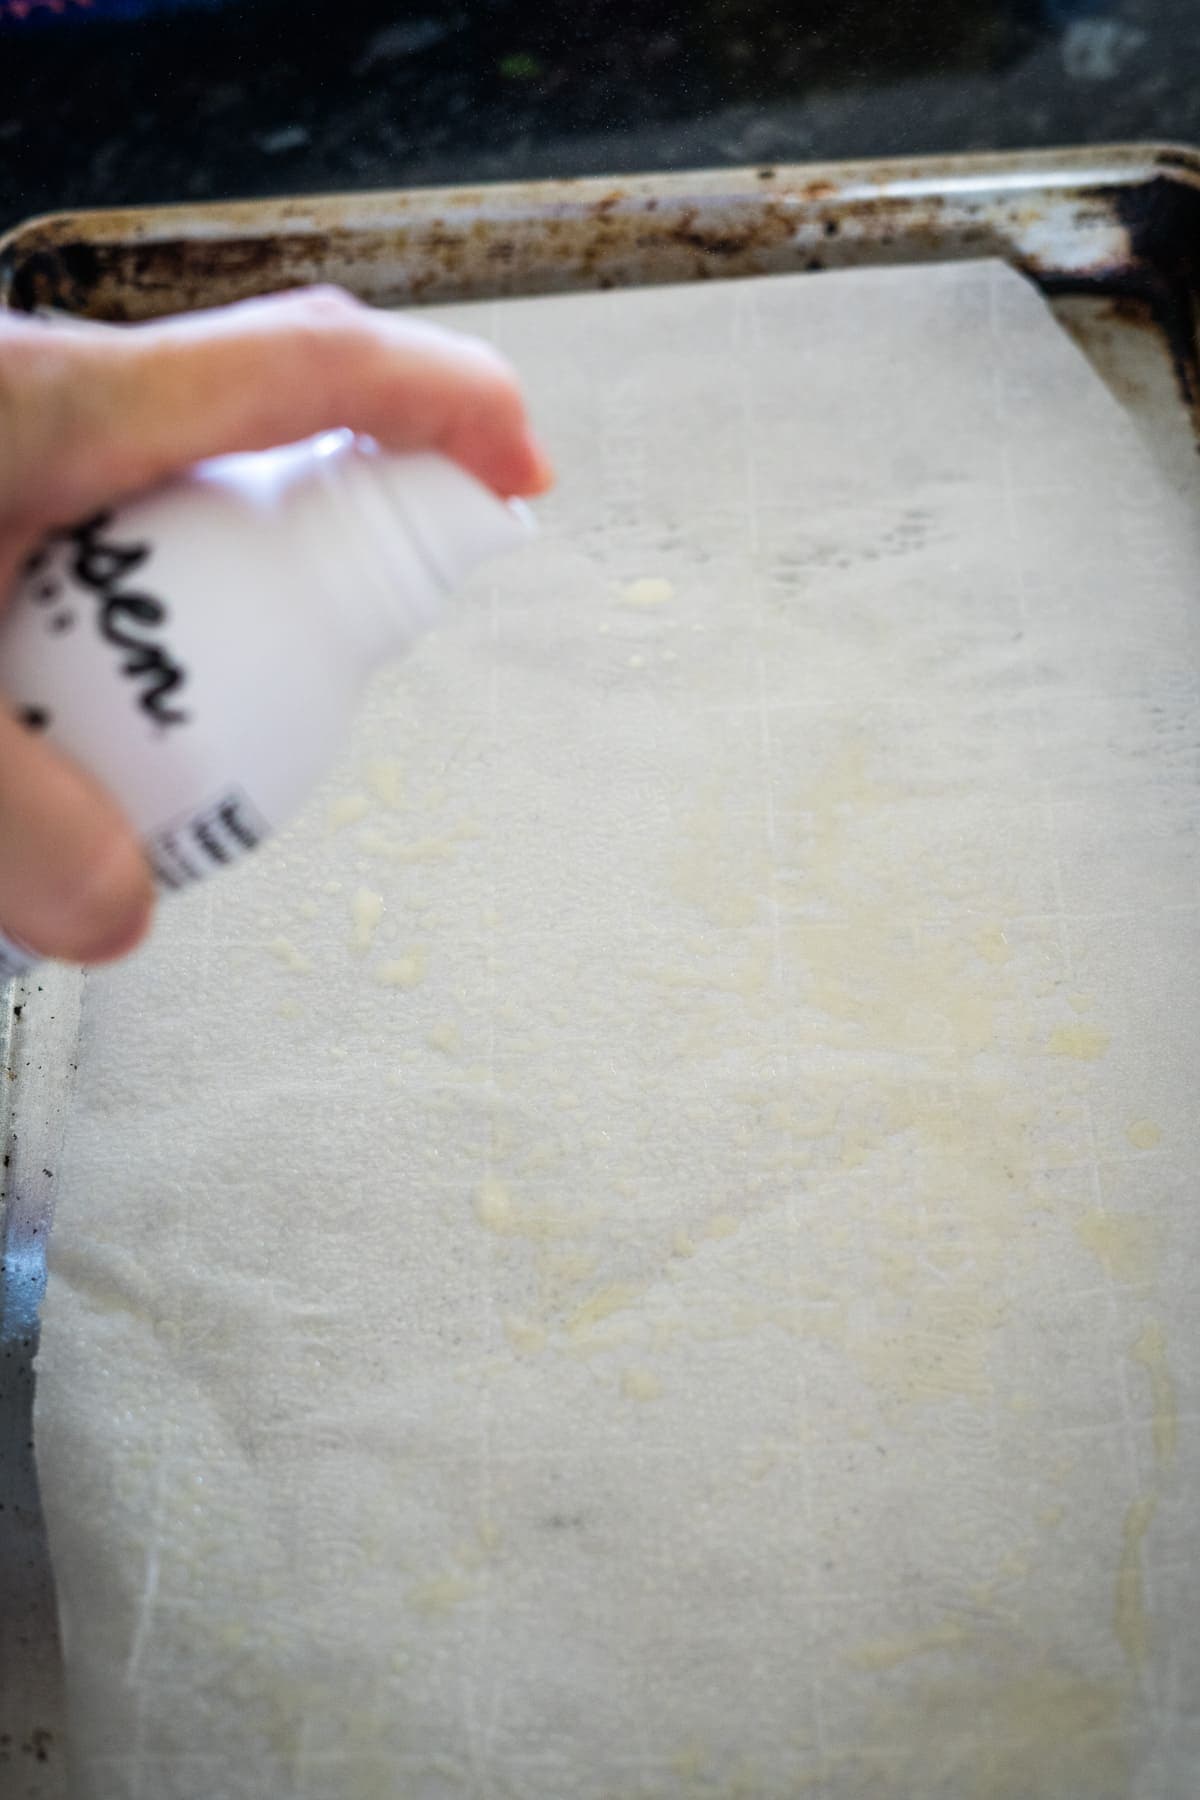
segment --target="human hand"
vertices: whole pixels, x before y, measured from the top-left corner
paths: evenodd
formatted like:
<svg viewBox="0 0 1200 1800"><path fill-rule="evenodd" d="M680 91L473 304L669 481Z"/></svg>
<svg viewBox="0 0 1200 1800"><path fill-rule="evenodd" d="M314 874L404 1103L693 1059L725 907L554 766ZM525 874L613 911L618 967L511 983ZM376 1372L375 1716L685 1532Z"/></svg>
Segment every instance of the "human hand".
<svg viewBox="0 0 1200 1800"><path fill-rule="evenodd" d="M271 448L334 427L350 427L395 450L436 449L504 496L538 494L551 483L550 467L532 435L515 375L491 347L419 320L367 309L335 289L312 289L142 326L52 325L0 314L0 600L10 592L21 563L49 529L73 522L211 455ZM149 926L154 904L153 879L133 833L114 800L91 777L0 709L0 928L38 954L84 963L103 962L132 950Z"/></svg>

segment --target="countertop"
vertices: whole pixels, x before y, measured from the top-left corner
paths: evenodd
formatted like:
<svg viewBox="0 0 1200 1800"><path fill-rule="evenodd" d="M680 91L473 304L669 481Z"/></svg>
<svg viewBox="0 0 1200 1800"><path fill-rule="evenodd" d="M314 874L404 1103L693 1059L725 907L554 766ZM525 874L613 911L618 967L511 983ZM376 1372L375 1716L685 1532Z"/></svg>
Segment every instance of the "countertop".
<svg viewBox="0 0 1200 1800"><path fill-rule="evenodd" d="M82 10L90 0L26 0L0 24L0 229L52 209L781 161L977 150L1135 139L1200 141L1200 9L1190 0L860 0L848 21L830 23L827 8L780 8L766 0L652 0L625 10L603 0L533 6L526 0L464 0L463 5L354 0L299 6L252 0L104 21Z"/></svg>

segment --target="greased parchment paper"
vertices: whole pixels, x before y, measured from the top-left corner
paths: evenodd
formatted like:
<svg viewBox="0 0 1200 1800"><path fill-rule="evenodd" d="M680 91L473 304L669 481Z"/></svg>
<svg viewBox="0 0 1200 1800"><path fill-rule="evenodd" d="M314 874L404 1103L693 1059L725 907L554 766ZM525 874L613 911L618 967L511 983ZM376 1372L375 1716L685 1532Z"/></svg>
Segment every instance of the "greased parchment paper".
<svg viewBox="0 0 1200 1800"><path fill-rule="evenodd" d="M72 1125L63 1151L38 1403L42 1472L66 1619L78 1791L85 1800L653 1800L864 1795L904 1800L1184 1800L1200 1757L1200 1450L1197 779L1200 774L1200 530L1154 469L1119 407L1031 289L1001 266L979 263L516 302L450 312L518 359L563 474L537 546L477 579L444 631L376 686L346 762L297 827L247 868L168 906L148 952L87 983Z"/></svg>

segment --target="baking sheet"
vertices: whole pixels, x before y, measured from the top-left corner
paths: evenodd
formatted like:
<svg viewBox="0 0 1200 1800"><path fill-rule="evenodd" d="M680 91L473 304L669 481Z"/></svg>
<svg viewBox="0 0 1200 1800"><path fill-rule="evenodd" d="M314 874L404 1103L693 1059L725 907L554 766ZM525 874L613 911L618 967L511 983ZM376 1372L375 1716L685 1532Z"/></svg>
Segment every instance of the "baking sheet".
<svg viewBox="0 0 1200 1800"><path fill-rule="evenodd" d="M1184 1795L1199 1754L1196 1480L1195 1169L1196 525L1035 293L994 264L509 303L452 315L494 336L526 370L565 475L541 547L477 582L452 626L376 689L346 764L300 826L244 872L172 905L146 955L87 984L74 1111L65 1142L38 1403L43 1479L63 1598L80 1795L422 1795Z"/></svg>
<svg viewBox="0 0 1200 1800"><path fill-rule="evenodd" d="M377 305L415 304L844 267L997 256L1032 275L1049 290L1121 299L1123 322L1148 307L1182 375L1196 388L1194 243L1200 202L1200 151L1184 145L1129 143L1019 152L753 166L613 177L278 197L272 200L65 212L28 221L0 239L0 302L26 310L49 308L111 321L147 318L319 281L336 280Z"/></svg>

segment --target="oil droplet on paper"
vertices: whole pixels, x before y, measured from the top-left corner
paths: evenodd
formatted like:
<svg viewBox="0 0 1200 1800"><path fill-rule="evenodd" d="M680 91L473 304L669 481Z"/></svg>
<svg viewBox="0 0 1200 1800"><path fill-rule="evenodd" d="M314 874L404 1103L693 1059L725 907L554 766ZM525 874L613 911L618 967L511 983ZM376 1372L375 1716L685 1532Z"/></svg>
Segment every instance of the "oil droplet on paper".
<svg viewBox="0 0 1200 1800"><path fill-rule="evenodd" d="M311 972L312 966L311 960L305 955L289 940L278 935L267 944L267 949L289 972L297 974L306 974Z"/></svg>
<svg viewBox="0 0 1200 1800"><path fill-rule="evenodd" d="M472 1595L473 1585L462 1575L447 1574L431 1578L417 1585L410 1593L410 1601L415 1609L428 1617L444 1616Z"/></svg>
<svg viewBox="0 0 1200 1800"><path fill-rule="evenodd" d="M1153 1494L1132 1502L1126 1513L1123 1528L1121 1557L1117 1575L1114 1611L1114 1630L1119 1644L1132 1664L1139 1668L1145 1664L1149 1647L1149 1621L1145 1605L1142 1563L1142 1544L1157 1509L1157 1495Z"/></svg>
<svg viewBox="0 0 1200 1800"><path fill-rule="evenodd" d="M476 1197L475 1209L478 1220L489 1229L505 1235L512 1230L515 1217L515 1211L510 1191L506 1184L493 1177L488 1177L481 1184Z"/></svg>
<svg viewBox="0 0 1200 1800"><path fill-rule="evenodd" d="M1157 1257L1157 1234L1153 1220L1143 1215L1096 1210L1088 1213L1076 1222L1075 1229L1079 1242L1097 1258L1111 1279L1121 1283L1142 1284L1151 1280L1155 1272Z"/></svg>
<svg viewBox="0 0 1200 1800"><path fill-rule="evenodd" d="M1158 1125L1147 1119L1140 1119L1129 1124L1126 1133L1129 1143L1136 1149L1145 1151L1157 1147L1161 1140L1162 1133Z"/></svg>
<svg viewBox="0 0 1200 1800"><path fill-rule="evenodd" d="M1029 1671L1015 1678L972 1670L967 1659L936 1677L933 1673L899 1702L876 1698L865 1716L869 1722L856 1750L875 1779L851 1783L854 1792L925 1797L935 1792L963 1800L1079 1800L1127 1800L1131 1792L1128 1748L1121 1728L1128 1695L1123 1683L1084 1680L1073 1670L1048 1662L1035 1652L1027 1658ZM844 1759L825 1757L819 1791L846 1793Z"/></svg>
<svg viewBox="0 0 1200 1800"><path fill-rule="evenodd" d="M708 1759L703 1748L698 1745L691 1745L670 1758L670 1769L680 1778L693 1784L699 1783L703 1779Z"/></svg>
<svg viewBox="0 0 1200 1800"><path fill-rule="evenodd" d="M505 1332L512 1347L520 1354L530 1356L540 1354L547 1344L547 1331L540 1323L515 1315L510 1315L505 1318L504 1325Z"/></svg>
<svg viewBox="0 0 1200 1800"><path fill-rule="evenodd" d="M393 759L377 759L371 763L368 773L368 782L374 795L382 804L393 809L399 807L403 800L403 772L401 764Z"/></svg>
<svg viewBox="0 0 1200 1800"><path fill-rule="evenodd" d="M382 986L407 989L415 988L424 978L426 961L424 952L415 951L407 955L389 960L379 965L375 971L375 981Z"/></svg>
<svg viewBox="0 0 1200 1800"><path fill-rule="evenodd" d="M624 1371L621 1378L621 1392L627 1398L642 1402L650 1402L662 1396L662 1382L653 1371L644 1368L632 1367Z"/></svg>
<svg viewBox="0 0 1200 1800"><path fill-rule="evenodd" d="M568 1322L568 1333L574 1341L587 1337L595 1325L635 1305L646 1292L646 1283L615 1283L600 1290L578 1308Z"/></svg>
<svg viewBox="0 0 1200 1800"><path fill-rule="evenodd" d="M1156 1458L1161 1467L1173 1461L1176 1450L1178 1428L1175 1386L1167 1361L1165 1335L1160 1321L1152 1320L1147 1322L1132 1348L1131 1355L1148 1373L1151 1387L1153 1436Z"/></svg>
<svg viewBox="0 0 1200 1800"><path fill-rule="evenodd" d="M1096 1061L1105 1055L1111 1041L1110 1034L1093 1025L1081 1023L1060 1026L1051 1034L1047 1047L1048 1054L1084 1061Z"/></svg>
<svg viewBox="0 0 1200 1800"><path fill-rule="evenodd" d="M657 577L644 577L633 581L624 588L618 598L618 605L636 609L648 609L668 603L674 597L675 587L668 579Z"/></svg>
<svg viewBox="0 0 1200 1800"><path fill-rule="evenodd" d="M979 931L974 941L975 948L980 957L992 964L1001 965L1009 961L1014 954L1003 929L1000 925L991 925Z"/></svg>
<svg viewBox="0 0 1200 1800"><path fill-rule="evenodd" d="M501 1532L494 1520L485 1516L479 1520L477 1527L477 1535L480 1546L486 1555L493 1556L498 1552L501 1546Z"/></svg>
<svg viewBox="0 0 1200 1800"><path fill-rule="evenodd" d="M912 1658L941 1649L955 1648L967 1641L967 1634L960 1625L950 1622L910 1636L881 1639L864 1644L846 1658L851 1667L865 1672L891 1669Z"/></svg>
<svg viewBox="0 0 1200 1800"><path fill-rule="evenodd" d="M329 811L329 830L335 831L361 820L370 810L370 802L366 796L361 794L351 794L336 799L331 805Z"/></svg>
<svg viewBox="0 0 1200 1800"><path fill-rule="evenodd" d="M459 1029L453 1022L443 1022L433 1026L427 1036L427 1043L430 1048L444 1054L450 1054L459 1047Z"/></svg>
<svg viewBox="0 0 1200 1800"><path fill-rule="evenodd" d="M540 1243L569 1235L578 1222L547 1207L518 1205L508 1184L496 1176L488 1175L481 1183L476 1194L474 1210L478 1223L499 1236L521 1238Z"/></svg>
<svg viewBox="0 0 1200 1800"><path fill-rule="evenodd" d="M360 887L354 896L351 907L354 929L353 946L356 950L365 951L369 949L384 912L384 900L382 895L365 887Z"/></svg>

